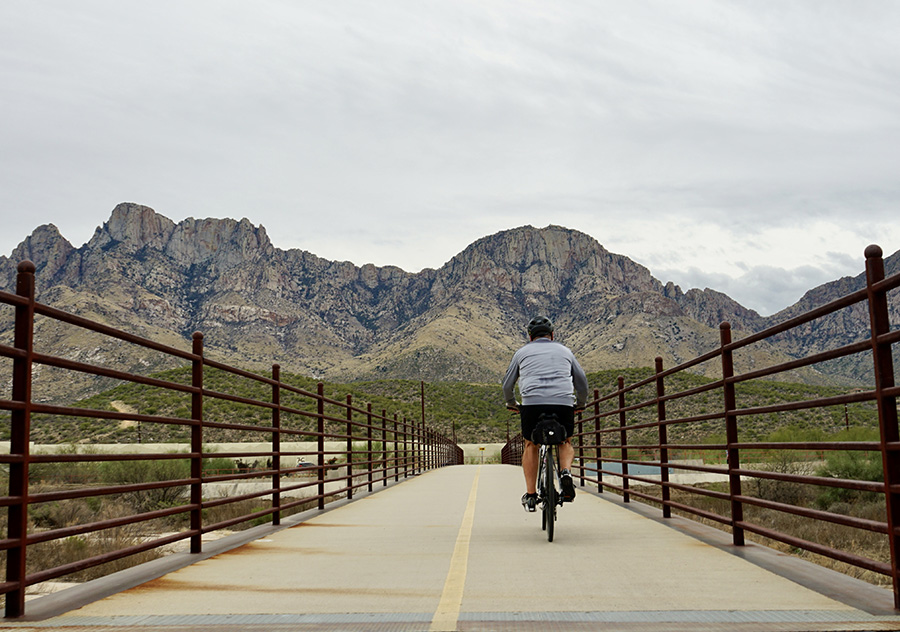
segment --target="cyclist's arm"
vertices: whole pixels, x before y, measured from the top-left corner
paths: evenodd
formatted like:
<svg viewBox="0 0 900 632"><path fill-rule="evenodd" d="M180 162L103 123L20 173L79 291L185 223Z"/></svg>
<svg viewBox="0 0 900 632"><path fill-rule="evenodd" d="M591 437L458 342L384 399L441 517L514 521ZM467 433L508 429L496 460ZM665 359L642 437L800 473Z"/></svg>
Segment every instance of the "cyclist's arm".
<svg viewBox="0 0 900 632"><path fill-rule="evenodd" d="M587 401L588 393L588 384L586 375L579 363L573 357L572 372L573 383L575 390L575 407L576 411L584 410Z"/></svg>
<svg viewBox="0 0 900 632"><path fill-rule="evenodd" d="M507 408L518 410L518 403L515 398L515 384L519 377L519 370L518 363L514 357L510 365L502 383L503 395Z"/></svg>

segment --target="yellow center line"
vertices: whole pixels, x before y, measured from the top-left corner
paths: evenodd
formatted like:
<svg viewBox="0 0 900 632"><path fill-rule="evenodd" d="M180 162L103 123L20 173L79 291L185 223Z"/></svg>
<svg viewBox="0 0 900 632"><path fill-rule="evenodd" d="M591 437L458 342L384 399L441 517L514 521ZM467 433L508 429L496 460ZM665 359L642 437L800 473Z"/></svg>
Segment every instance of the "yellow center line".
<svg viewBox="0 0 900 632"><path fill-rule="evenodd" d="M451 560L449 569L439 604L434 614L430 628L430 632L450 632L457 629L457 624L461 606L466 578L469 552L469 547L474 519L478 483L481 470L480 464L474 478Z"/></svg>

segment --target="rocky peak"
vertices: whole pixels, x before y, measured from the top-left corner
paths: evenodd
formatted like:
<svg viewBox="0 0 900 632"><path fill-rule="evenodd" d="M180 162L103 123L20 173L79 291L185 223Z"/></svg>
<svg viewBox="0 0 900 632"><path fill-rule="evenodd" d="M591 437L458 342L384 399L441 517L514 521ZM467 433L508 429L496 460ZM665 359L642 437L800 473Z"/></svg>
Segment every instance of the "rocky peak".
<svg viewBox="0 0 900 632"><path fill-rule="evenodd" d="M63 259L72 253L75 249L68 240L63 237L56 226L52 224L47 224L38 227L12 252L11 259L15 261L30 260L39 266Z"/></svg>
<svg viewBox="0 0 900 632"><path fill-rule="evenodd" d="M686 293L682 293L680 288L669 283L666 287L666 295L675 300L683 310L685 314L697 321L710 327L717 328L723 322L729 322L733 329L755 331L763 328L765 320L755 311L744 307L723 293L707 288L703 290L691 289Z"/></svg>
<svg viewBox="0 0 900 632"><path fill-rule="evenodd" d="M189 218L177 224L165 248L165 252L179 263L186 265L214 260L217 265L223 268L229 268L247 261L269 256L275 251L263 226L256 227L246 218L237 221L232 219L200 219Z"/></svg>
<svg viewBox="0 0 900 632"><path fill-rule="evenodd" d="M174 222L158 214L152 208L132 203L122 203L115 207L110 218L103 226L98 228L88 245L89 248L106 248L115 242L122 253L134 253L147 246L159 250L164 249L175 228Z"/></svg>
<svg viewBox="0 0 900 632"><path fill-rule="evenodd" d="M0 256L0 269L2 269L2 282L4 288L13 288L15 284L15 276L18 263L24 260L30 260L36 265L36 273L47 279L52 279L67 263L76 251L69 241L62 236L56 226L52 224L47 224L38 227L21 243L14 249L9 259Z"/></svg>
<svg viewBox="0 0 900 632"><path fill-rule="evenodd" d="M540 229L528 226L498 233L478 240L454 258L441 270L447 285L490 285L502 290L518 293L533 293L559 296L572 293L576 295L611 288L623 291L661 291L661 285L652 277L647 269L624 257L610 253L592 237L578 231L551 225Z"/></svg>
<svg viewBox="0 0 900 632"><path fill-rule="evenodd" d="M200 219L188 218L177 224L146 206L130 203L123 203L116 206L108 222L98 228L90 242L85 246L89 250L107 250L114 245L120 254L131 255L147 248L164 253L181 265L187 266L212 261L220 268L229 268L246 261L273 254L274 249L263 226L256 227L246 218L239 221L231 219Z"/></svg>

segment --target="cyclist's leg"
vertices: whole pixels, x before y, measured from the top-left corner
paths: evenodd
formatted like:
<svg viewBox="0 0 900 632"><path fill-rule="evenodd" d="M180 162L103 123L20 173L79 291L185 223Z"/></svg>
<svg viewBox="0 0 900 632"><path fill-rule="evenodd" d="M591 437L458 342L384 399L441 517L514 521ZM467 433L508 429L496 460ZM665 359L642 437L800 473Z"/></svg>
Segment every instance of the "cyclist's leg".
<svg viewBox="0 0 900 632"><path fill-rule="evenodd" d="M571 442L571 438L574 433L574 409L570 407L566 407L559 411L558 416L561 422L566 429L567 437L566 441L559 445L559 455L562 493L561 495L564 502L570 502L574 500L575 496L574 482L570 472L574 459L575 450Z"/></svg>
<svg viewBox="0 0 900 632"><path fill-rule="evenodd" d="M570 470L573 462L575 452L570 439L567 439L565 442L559 445L560 470Z"/></svg>
<svg viewBox="0 0 900 632"><path fill-rule="evenodd" d="M574 460L575 451L571 443L571 438L574 433L574 408L566 406L556 406L553 411L560 423L565 427L567 435L566 441L559 445L559 458L561 470L569 470Z"/></svg>
<svg viewBox="0 0 900 632"><path fill-rule="evenodd" d="M570 469L574 459L574 449L569 439L565 442L559 445L560 471L560 484L562 489L561 496L563 502L570 502L574 500L575 494L574 482L570 473Z"/></svg>
<svg viewBox="0 0 900 632"><path fill-rule="evenodd" d="M526 483L526 492L530 494L536 493L536 482L538 470L539 450L537 445L526 439L522 457L522 465Z"/></svg>
<svg viewBox="0 0 900 632"><path fill-rule="evenodd" d="M522 463L526 486L526 493L531 494L536 493L536 481L538 470L539 450L538 445L534 443L530 440L534 426L538 418L539 412L535 406L520 406L520 418L522 435L525 440L522 458Z"/></svg>

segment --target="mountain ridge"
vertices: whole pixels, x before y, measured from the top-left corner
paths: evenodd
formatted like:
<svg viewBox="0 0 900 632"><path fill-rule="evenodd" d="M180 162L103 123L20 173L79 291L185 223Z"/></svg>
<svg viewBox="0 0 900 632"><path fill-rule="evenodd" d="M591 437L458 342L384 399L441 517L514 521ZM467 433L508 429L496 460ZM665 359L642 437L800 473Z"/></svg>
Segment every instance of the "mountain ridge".
<svg viewBox="0 0 900 632"><path fill-rule="evenodd" d="M17 261L30 258L37 266L38 300L128 331L182 346L194 331L203 331L210 356L261 370L276 362L301 374L345 381L385 377L486 382L498 380L512 352L524 342L523 324L535 313L546 313L556 320L560 340L571 347L588 370L651 365L658 354L670 367L716 347L719 322L729 321L736 332L755 332L789 315L791 307L767 319L714 289L688 290L655 279L648 269L625 256L612 253L587 234L559 226L514 228L478 239L439 268L410 273L398 267L330 261L303 250L275 248L263 226L255 226L247 219L187 219L176 223L146 206L123 202L83 247L76 248L51 224L38 227L7 258L0 256L0 288L12 289ZM745 362L751 366L796 356L818 345L813 331L810 339L796 338L778 346L765 345ZM165 368L165 362L107 347L87 336L117 367ZM84 353L85 336L66 333L59 327L41 333L61 351L75 357ZM801 300L813 306L859 281L848 278L810 290ZM839 330L831 335L858 336L859 322L856 314ZM825 382L850 379L837 370L834 377L808 372L800 379ZM48 400L57 397L48 386Z"/></svg>

